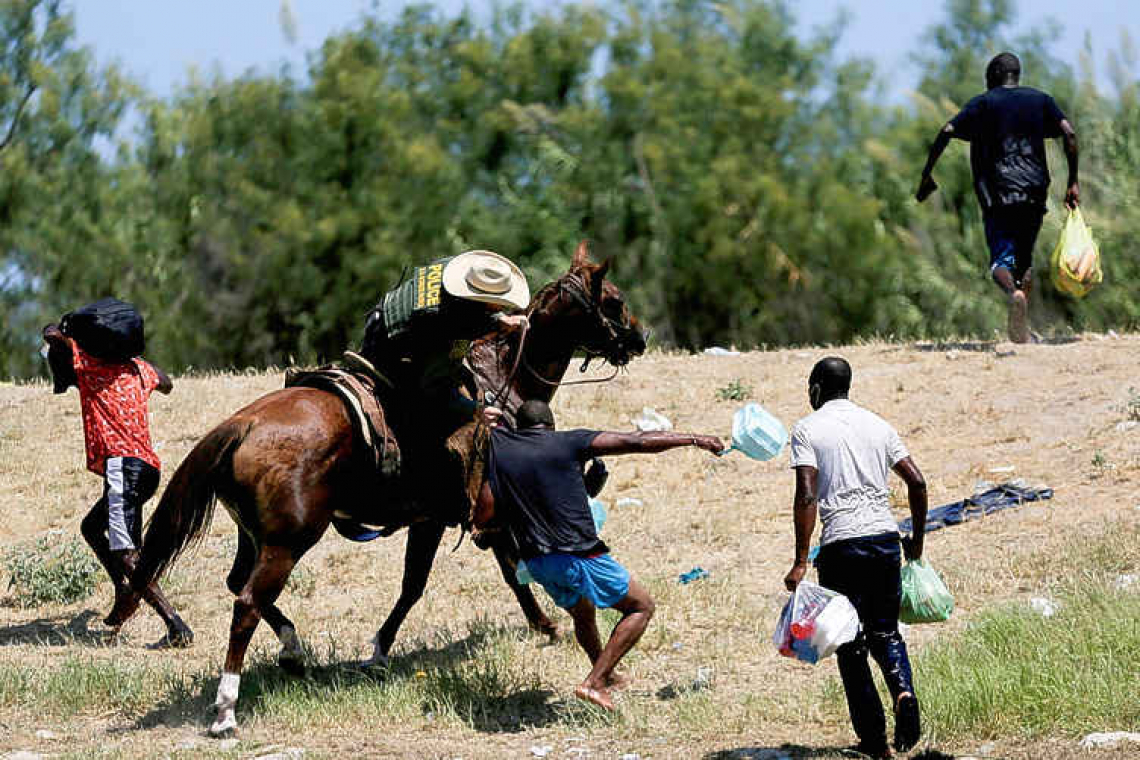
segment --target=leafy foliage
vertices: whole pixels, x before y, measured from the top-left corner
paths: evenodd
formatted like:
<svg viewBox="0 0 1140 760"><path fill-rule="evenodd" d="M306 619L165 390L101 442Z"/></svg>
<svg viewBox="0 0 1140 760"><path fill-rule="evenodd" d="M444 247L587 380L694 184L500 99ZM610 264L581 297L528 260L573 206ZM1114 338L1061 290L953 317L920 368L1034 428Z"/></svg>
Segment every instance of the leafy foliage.
<svg viewBox="0 0 1140 760"><path fill-rule="evenodd" d="M327 39L311 56L305 76L249 74L233 79L191 77L171 98L154 98L75 45L71 17L57 0L13 0L0 6L0 141L0 242L0 376L28 376L44 370L35 352L39 327L66 310L110 293L138 304L146 315L151 358L169 369L268 365L333 357L359 341L364 314L410 265L469 248L491 248L518 260L534 284L561 272L576 241L586 236L603 255L616 255L614 275L659 343L678 346L832 343L870 335L910 337L990 334L1004 324L1004 304L987 278L984 238L963 148L951 147L937 170L940 192L921 207L912 198L930 138L981 85L984 64L998 49L1016 49L1024 62L1025 82L1052 92L1080 133L1085 213L1104 251L1106 283L1082 302L1061 296L1039 275L1033 323L1056 330L1131 327L1140 322L1140 301L1133 287L1140 263L1130 231L1140 220L1140 101L1131 40L1107 57L1115 92L1096 90L1091 42L1077 73L1050 54L1055 27L1010 37L1016 17L1013 0L950 0L913 60L922 75L911 105L890 107L878 97L879 76L869 61L837 54L842 22L806 40L796 35L792 5L778 0L628 0L615 6L498 7L487 22L418 5L386 23L377 12ZM1041 235L1041 248L1050 248L1062 221L1058 194ZM130 141L119 134L129 108L143 117Z"/></svg>

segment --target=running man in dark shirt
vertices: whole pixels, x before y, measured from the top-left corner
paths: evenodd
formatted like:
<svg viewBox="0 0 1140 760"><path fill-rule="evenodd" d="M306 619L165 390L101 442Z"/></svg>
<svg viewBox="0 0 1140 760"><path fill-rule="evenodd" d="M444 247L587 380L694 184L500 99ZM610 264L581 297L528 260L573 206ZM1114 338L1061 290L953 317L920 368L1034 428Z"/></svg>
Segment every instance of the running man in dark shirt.
<svg viewBox="0 0 1140 760"><path fill-rule="evenodd" d="M598 538L590 508L584 466L592 457L637 453L655 453L682 446L695 446L715 454L724 450L721 440L714 436L666 432L617 433L582 430L555 432L553 416L547 403L531 399L519 408L517 432L498 427L493 430L489 476L479 498L479 511L488 515L495 511L510 528L531 574L574 620L576 639L593 663L593 669L575 691L576 696L608 710L615 709L608 687L622 685L613 668L640 638L654 612L654 602L644 587L610 556L608 547ZM596 623L596 608L614 607L623 614L603 649Z"/></svg>
<svg viewBox="0 0 1140 760"><path fill-rule="evenodd" d="M1020 86L1020 62L1014 54L1005 52L992 59L986 69L986 92L974 98L942 128L931 147L916 196L920 203L937 188L931 172L952 137L971 142L971 166L976 194L982 210L986 239L991 255L991 275L1009 298L1009 339L1021 343L1029 341L1028 301L1032 284L1032 253L1042 222L1050 179L1043 140L1062 137L1068 165L1068 176L1065 203L1070 209L1079 205L1078 150L1075 130L1051 96L1032 88Z"/></svg>

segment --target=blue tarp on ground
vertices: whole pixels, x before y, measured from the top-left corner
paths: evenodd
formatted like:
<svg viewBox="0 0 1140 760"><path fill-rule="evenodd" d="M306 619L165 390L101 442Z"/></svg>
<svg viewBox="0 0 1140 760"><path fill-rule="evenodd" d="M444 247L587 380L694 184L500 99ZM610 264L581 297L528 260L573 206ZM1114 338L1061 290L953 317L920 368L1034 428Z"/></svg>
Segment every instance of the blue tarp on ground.
<svg viewBox="0 0 1140 760"><path fill-rule="evenodd" d="M1029 502L1050 499L1055 492L1049 487L1033 488L1024 486L1020 480L1001 484L962 500L930 509L927 514L926 527L927 533L949 526L955 525ZM898 522L899 533L903 535L910 535L912 531L912 521L910 517ZM810 551L808 560L815 561L820 548L817 543Z"/></svg>
<svg viewBox="0 0 1140 760"><path fill-rule="evenodd" d="M1053 498L1053 489L1047 487L1037 488L1028 487L1015 482L1007 482L960 501L940 506L928 511L926 526L926 533L945 527L955 525L1029 502ZM900 534L909 535L912 531L912 522L909 517L898 522Z"/></svg>

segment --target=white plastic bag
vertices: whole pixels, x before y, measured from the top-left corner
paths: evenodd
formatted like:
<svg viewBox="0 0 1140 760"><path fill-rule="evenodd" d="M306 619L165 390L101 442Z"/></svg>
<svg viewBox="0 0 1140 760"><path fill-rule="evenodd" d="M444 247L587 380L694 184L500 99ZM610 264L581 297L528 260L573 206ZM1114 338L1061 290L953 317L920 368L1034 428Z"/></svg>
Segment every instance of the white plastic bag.
<svg viewBox="0 0 1140 760"><path fill-rule="evenodd" d="M647 432L650 431L671 431L673 428L671 421L666 417L650 407L644 407L640 415L632 419L633 423L639 431Z"/></svg>
<svg viewBox="0 0 1140 760"><path fill-rule="evenodd" d="M854 639L860 629L857 613L850 601L843 595L807 581L801 581L796 590L783 609L772 640L782 655L813 664L833 654L838 647Z"/></svg>

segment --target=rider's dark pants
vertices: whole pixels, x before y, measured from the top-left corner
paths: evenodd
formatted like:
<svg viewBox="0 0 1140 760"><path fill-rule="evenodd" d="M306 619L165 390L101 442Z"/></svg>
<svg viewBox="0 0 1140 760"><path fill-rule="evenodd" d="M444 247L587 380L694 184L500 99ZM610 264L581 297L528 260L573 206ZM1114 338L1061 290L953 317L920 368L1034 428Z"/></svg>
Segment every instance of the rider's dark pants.
<svg viewBox="0 0 1140 760"><path fill-rule="evenodd" d="M821 548L818 560L820 585L846 595L857 610L863 629L854 641L839 647L837 657L853 727L860 740L870 746L877 745L886 746L886 731L884 711L874 684L867 659L868 652L878 664L893 700L902 692L914 694L911 669L905 643L898 632L898 617L901 592L900 575L900 546L897 532L830 543Z"/></svg>

